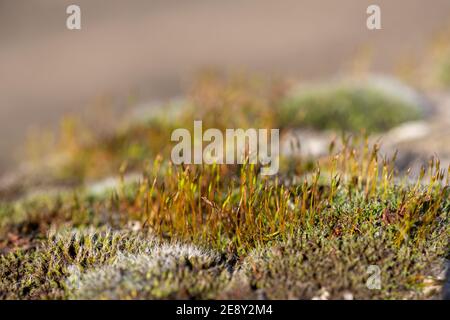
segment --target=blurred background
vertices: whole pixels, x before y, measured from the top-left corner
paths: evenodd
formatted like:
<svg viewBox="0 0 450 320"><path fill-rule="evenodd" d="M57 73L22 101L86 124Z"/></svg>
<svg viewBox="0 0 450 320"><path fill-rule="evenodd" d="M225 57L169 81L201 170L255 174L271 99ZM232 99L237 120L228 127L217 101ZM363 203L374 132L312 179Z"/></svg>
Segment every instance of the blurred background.
<svg viewBox="0 0 450 320"><path fill-rule="evenodd" d="M203 68L216 68L222 70L243 70L271 77L294 78L303 81L314 81L353 71L367 63L371 73L396 73L408 67L410 72L403 72L414 81L414 70L429 52L430 42L450 24L450 0L376 0L382 11L382 30L370 31L366 28L366 8L375 1L363 0L239 0L182 0L80 0L76 1L56 0L0 0L0 173L12 168L20 158L18 149L32 128L55 127L64 114L82 112L105 97L122 108L148 101L164 101L184 94L197 72ZM70 31L66 29L66 7L70 4L80 5L82 13L82 31Z"/></svg>

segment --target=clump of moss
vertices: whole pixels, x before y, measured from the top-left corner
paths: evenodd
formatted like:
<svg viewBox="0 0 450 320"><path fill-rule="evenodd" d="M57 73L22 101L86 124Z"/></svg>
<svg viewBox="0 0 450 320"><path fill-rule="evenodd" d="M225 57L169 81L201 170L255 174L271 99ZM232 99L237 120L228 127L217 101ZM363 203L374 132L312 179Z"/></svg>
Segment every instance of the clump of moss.
<svg viewBox="0 0 450 320"><path fill-rule="evenodd" d="M51 234L34 248L25 250L19 250L0 256L0 286L1 298L14 299L129 299L169 298L212 298L227 282L231 276L227 267L229 264L223 254L186 244L162 242L154 237L127 231L116 231L96 229L62 231L55 234Z"/></svg>
<svg viewBox="0 0 450 320"><path fill-rule="evenodd" d="M201 250L190 245L172 244L164 244L155 247L140 255L122 254L114 263L93 269L85 273L80 272L77 268L67 279L69 290L69 297L75 299L130 299L181 298L185 299L190 298L213 298L229 279L230 275L225 268L221 255L210 251Z"/></svg>
<svg viewBox="0 0 450 320"><path fill-rule="evenodd" d="M447 244L443 241L416 247L407 245L395 246L390 236L382 233L356 236L331 237L325 233L321 235L317 229L313 232L300 231L293 238L270 247L257 250L246 259L243 267L240 271L244 276L245 282L231 288L223 294L221 298L234 298L263 297L267 299L346 299L350 293L352 299L407 299L429 298L424 291L426 277L434 265L442 265L443 261L441 257L446 254ZM369 289L367 284L370 277L370 268L374 266L379 269L380 281L380 289ZM434 279L434 284L439 284L440 280ZM245 285L247 285L247 291L242 292Z"/></svg>
<svg viewBox="0 0 450 320"><path fill-rule="evenodd" d="M76 266L82 270L88 269L94 266L113 262L122 251L132 254L138 254L155 245L157 241L152 238L127 232L99 231L84 231L66 232L50 235L36 244L33 248L21 249L0 256L0 288L1 298L22 299L64 298L66 287L64 278L70 274L70 267Z"/></svg>
<svg viewBox="0 0 450 320"><path fill-rule="evenodd" d="M392 128L403 122L420 119L422 115L421 109L407 101L383 91L378 88L367 85L341 84L336 84L303 90L286 99L280 108L279 119L280 127L304 127L322 130L332 130L358 132L364 130L368 133L381 132Z"/></svg>

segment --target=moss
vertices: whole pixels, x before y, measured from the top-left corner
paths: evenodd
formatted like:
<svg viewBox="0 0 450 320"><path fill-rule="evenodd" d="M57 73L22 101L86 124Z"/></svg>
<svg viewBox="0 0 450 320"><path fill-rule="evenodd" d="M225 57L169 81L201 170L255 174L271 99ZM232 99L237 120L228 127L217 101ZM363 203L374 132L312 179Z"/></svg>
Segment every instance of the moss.
<svg viewBox="0 0 450 320"><path fill-rule="evenodd" d="M76 299L150 299L173 298L184 299L191 298L200 299L213 298L217 293L227 282L230 276L224 267L220 255L186 245L173 244L155 247L144 254L136 255L123 254L115 263L94 269L85 273L81 273L77 270L66 279L69 284L69 297Z"/></svg>
<svg viewBox="0 0 450 320"><path fill-rule="evenodd" d="M354 299L407 299L427 298L422 290L425 277L429 271L431 265L443 263L439 256L445 255L446 245L442 242L436 247L432 244L424 248L405 245L398 247L392 245L392 239L385 235L373 236L375 235L347 236L338 239L304 232L300 232L296 237L284 242L253 252L247 260L241 272L245 274L247 286L254 289L239 297L243 298L263 296L268 299L313 299L324 295L328 299L343 299L350 293ZM369 289L367 284L370 274L369 266L376 266L380 268L381 284L380 289ZM225 293L224 298L237 297L235 287Z"/></svg>
<svg viewBox="0 0 450 320"><path fill-rule="evenodd" d="M137 254L155 245L156 241L152 238L148 238L127 232L93 231L84 231L64 232L53 235L49 235L47 239L38 242L35 247L26 250L20 249L5 255L0 255L0 292L2 298L23 299L64 298L66 288L65 279L70 273L70 268L74 266L82 270L88 269L94 266L113 262L121 251L133 254Z"/></svg>
<svg viewBox="0 0 450 320"><path fill-rule="evenodd" d="M342 130L383 130L418 116L409 105L370 88L336 88L291 98L252 81L223 82L211 81L193 91L190 104L172 121L160 122L154 119L84 144L69 137L70 144L69 161L54 170L66 178L74 175L80 180L119 172L119 182L112 190L96 192L79 187L52 195L46 193L0 204L0 298L36 299L101 298L109 299L186 298L341 298L349 292L356 298L422 298L426 276L436 278L431 271L448 254L450 197L450 175L440 168L439 160L433 160L415 182L397 176L392 162L378 154L379 146L372 146L358 139L344 139L337 151L330 147L330 155L303 166L291 165L277 176L270 178L260 176L258 165L172 165L168 159L170 130L175 126L191 125L193 118L205 116L205 126L274 127L309 126ZM381 268L382 289L377 291L366 289L368 265L377 265ZM126 169L143 173L138 183L126 183Z"/></svg>
<svg viewBox="0 0 450 320"><path fill-rule="evenodd" d="M258 176L256 166L243 165L233 168L225 166L187 166L183 168L155 163L138 185L124 186L109 196L94 197L86 192L69 197L41 198L4 206L3 221L4 234L13 231L25 238L31 237L29 244L18 249L13 247L0 256L0 290L3 298L39 299L48 298L239 298L304 298L325 297L340 298L349 291L355 298L421 298L426 277L436 277L430 272L448 254L450 198L444 175L437 162L431 163L426 184L421 177L416 184L395 183L391 164L379 167L377 154L350 149L331 157L334 161L321 163L321 169L330 174L331 179L321 179L319 170L300 184L285 184ZM380 291L368 290L365 284L369 265L380 266L384 285ZM38 237L34 228L22 227L34 221L38 224Z"/></svg>
<svg viewBox="0 0 450 320"><path fill-rule="evenodd" d="M284 101L279 114L280 127L307 127L321 130L326 129L357 132L364 130L369 133L385 131L407 121L418 120L421 116L421 111L414 105L369 85L365 86L339 84L310 89L306 89Z"/></svg>

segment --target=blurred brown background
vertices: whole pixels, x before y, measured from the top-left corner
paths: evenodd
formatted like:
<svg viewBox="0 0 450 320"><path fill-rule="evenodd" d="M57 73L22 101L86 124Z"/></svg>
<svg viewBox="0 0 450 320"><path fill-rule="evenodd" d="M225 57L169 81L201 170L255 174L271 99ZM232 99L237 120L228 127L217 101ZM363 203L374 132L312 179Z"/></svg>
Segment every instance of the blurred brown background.
<svg viewBox="0 0 450 320"><path fill-rule="evenodd" d="M99 96L124 97L133 96L141 100L164 99L181 94L195 72L207 65L224 69L239 69L271 75L293 76L308 79L332 75L347 68L349 62L366 46L373 52L373 71L391 71L406 57L418 57L423 54L430 39L450 22L450 0L387 0L383 1L353 0L239 0L80 0L76 1L56 0L0 0L0 173L10 166L17 157L14 151L23 141L29 127L53 126L65 112L79 112ZM65 26L67 16L65 10L68 4L79 4L82 11L82 31L68 31ZM366 29L366 9L369 4L381 5L383 31L370 31Z"/></svg>

